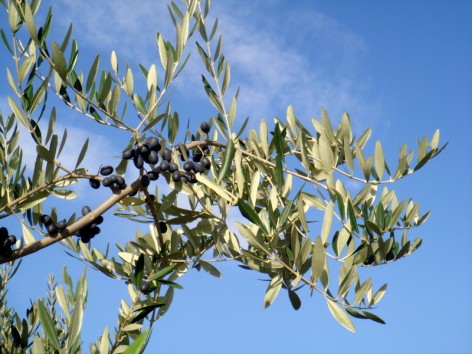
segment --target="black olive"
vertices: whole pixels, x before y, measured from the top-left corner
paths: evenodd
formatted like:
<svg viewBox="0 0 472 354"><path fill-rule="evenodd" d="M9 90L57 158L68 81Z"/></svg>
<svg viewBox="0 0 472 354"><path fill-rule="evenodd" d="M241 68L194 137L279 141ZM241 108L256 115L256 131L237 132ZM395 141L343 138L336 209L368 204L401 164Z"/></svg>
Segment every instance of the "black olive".
<svg viewBox="0 0 472 354"><path fill-rule="evenodd" d="M159 177L159 173L156 171L149 171L147 174L147 175L151 181L154 181L158 179Z"/></svg>
<svg viewBox="0 0 472 354"><path fill-rule="evenodd" d="M151 284L149 282L143 281L145 282L142 282L139 288L140 292L144 294L146 294L150 292L151 290Z"/></svg>
<svg viewBox="0 0 472 354"><path fill-rule="evenodd" d="M208 134L210 131L210 126L208 122L202 122L200 126L200 130L201 129L203 133Z"/></svg>
<svg viewBox="0 0 472 354"><path fill-rule="evenodd" d="M136 168L141 169L143 167L144 163L143 157L139 154L136 154L133 159L134 164Z"/></svg>
<svg viewBox="0 0 472 354"><path fill-rule="evenodd" d="M47 215L42 215L41 218L42 223L46 226L47 226L53 223L54 221L51 216Z"/></svg>
<svg viewBox="0 0 472 354"><path fill-rule="evenodd" d="M129 148L131 149L125 150L122 154L122 158L128 160L134 157L136 153L136 150L133 148Z"/></svg>
<svg viewBox="0 0 472 354"><path fill-rule="evenodd" d="M112 166L104 166L100 168L100 174L103 176L107 176L112 174L114 170Z"/></svg>
<svg viewBox="0 0 472 354"><path fill-rule="evenodd" d="M202 164L204 168L209 169L211 168L211 162L209 158L205 156L201 160L201 164Z"/></svg>
<svg viewBox="0 0 472 354"><path fill-rule="evenodd" d="M89 182L90 186L94 189L98 189L100 186L100 181L95 179L90 179Z"/></svg>
<svg viewBox="0 0 472 354"><path fill-rule="evenodd" d="M177 164L173 162L170 162L169 165L169 170L170 172L174 172L178 170L179 168Z"/></svg>
<svg viewBox="0 0 472 354"><path fill-rule="evenodd" d="M175 182L177 182L181 180L182 176L181 172L180 171L177 171L173 172L172 176L172 180Z"/></svg>
<svg viewBox="0 0 472 354"><path fill-rule="evenodd" d="M158 162L159 158L159 156L157 152L153 150L147 156L147 163L154 164L156 164Z"/></svg>
<svg viewBox="0 0 472 354"><path fill-rule="evenodd" d="M150 149L157 152L161 149L161 146L158 139L155 137L150 137L146 139L145 144L149 145Z"/></svg>
<svg viewBox="0 0 472 354"><path fill-rule="evenodd" d="M191 161L186 161L183 166L184 170L188 172L193 170L194 166L194 163Z"/></svg>
<svg viewBox="0 0 472 354"><path fill-rule="evenodd" d="M66 220L62 220L62 221L57 222L56 226L57 230L61 230L65 229L66 225L67 227L67 222Z"/></svg>
<svg viewBox="0 0 472 354"><path fill-rule="evenodd" d="M166 223L161 221L160 223L159 221L159 228L161 233L166 233L168 229L167 225Z"/></svg>
<svg viewBox="0 0 472 354"><path fill-rule="evenodd" d="M163 160L165 160L169 162L172 160L172 154L170 150L166 149L162 154Z"/></svg>
<svg viewBox="0 0 472 354"><path fill-rule="evenodd" d="M145 187L149 186L150 183L150 179L147 174L145 175L143 175L140 180L142 186Z"/></svg>
<svg viewBox="0 0 472 354"><path fill-rule="evenodd" d="M161 170L162 171L167 171L169 168L169 162L167 160L163 160L160 165L159 167Z"/></svg>
<svg viewBox="0 0 472 354"><path fill-rule="evenodd" d="M83 216L84 216L91 212L91 208L88 206L83 206L81 211Z"/></svg>

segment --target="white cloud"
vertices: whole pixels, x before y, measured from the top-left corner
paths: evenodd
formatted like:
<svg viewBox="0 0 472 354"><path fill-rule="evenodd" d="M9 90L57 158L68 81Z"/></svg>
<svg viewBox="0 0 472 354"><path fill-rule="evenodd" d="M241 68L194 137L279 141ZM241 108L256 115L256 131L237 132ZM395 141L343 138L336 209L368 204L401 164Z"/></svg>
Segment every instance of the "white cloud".
<svg viewBox="0 0 472 354"><path fill-rule="evenodd" d="M133 64L139 61L143 62L151 60L157 60L158 56L155 41L157 31L162 32L166 35L171 27L171 21L164 1L142 1L138 3L121 1L96 1L92 0L84 1L65 0L56 4L56 20L59 19L61 25L65 28L72 22L75 36L80 36L80 44L96 51L109 54L113 49L117 51L118 59L128 60Z"/></svg>
<svg viewBox="0 0 472 354"><path fill-rule="evenodd" d="M365 98L370 86L369 79L362 76L361 59L368 49L361 37L323 14L312 11L301 13L292 11L282 16L270 13L259 16L252 14L262 9L247 4L243 8L231 2L218 7L221 12L214 14L220 18L220 30L223 34L224 50L232 68L233 85L240 85L241 90L238 108L242 116L249 115L257 121L263 117L284 116L286 107L293 103L300 118L308 119L313 116L319 116L321 106L326 107L334 119L338 120L343 112L347 110L359 116L370 116L377 113L378 105Z"/></svg>

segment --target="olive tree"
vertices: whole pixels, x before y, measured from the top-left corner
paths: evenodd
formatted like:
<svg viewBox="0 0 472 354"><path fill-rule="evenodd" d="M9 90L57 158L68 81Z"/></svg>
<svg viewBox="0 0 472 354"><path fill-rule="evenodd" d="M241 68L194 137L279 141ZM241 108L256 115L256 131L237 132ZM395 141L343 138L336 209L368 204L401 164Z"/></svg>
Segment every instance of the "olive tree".
<svg viewBox="0 0 472 354"><path fill-rule="evenodd" d="M251 271L262 273L269 282L262 302L267 308L282 291L287 293L294 310L301 308L300 292L307 292L326 303L333 317L350 331L355 331L353 318L385 322L373 310L386 292L387 285L374 285L372 278L362 279L357 269L393 263L413 253L421 244L421 239L410 240L408 232L425 222L430 212L420 213L419 205L412 200L399 200L391 185L421 168L444 148L439 145L439 131L418 141L416 154L405 145L401 148L396 166L386 162L381 142L377 140L369 151L370 129L355 137L348 114L344 114L335 127L325 111L308 125L297 119L293 107L288 106L285 119L261 120L251 128L237 114L238 92L229 93L230 65L224 55L217 22L209 19L210 0L187 0L167 5L176 36L172 41L157 32L156 41L160 62L146 67L140 64L135 68L119 61L119 50L111 52L109 64L103 65L99 54L91 59L86 72L79 71L79 45L72 37L71 26L59 43L48 39L53 21L52 10L39 12L40 0L1 0L1 42L13 61L5 68L10 91L8 102L11 112L0 116L0 218L7 220L23 236L17 238L4 226L0 231L0 353L48 353L52 352L131 353L144 351L153 324L169 310L179 278L193 268L219 276L215 261L230 261ZM129 298L122 300L115 330L106 327L95 343L83 344L81 337L81 327L87 294L85 273L75 284L65 268L60 286L51 275L46 296L33 302L24 319L7 302L8 281L21 270L21 259L47 247L62 248L104 275L114 278L128 288ZM67 132L59 132L55 124L60 118L67 127L66 117L58 116L54 104L61 102L79 114L92 130L97 124L127 134L127 142L115 147L118 158L114 166L105 165L96 174L82 163L87 153L88 139L76 153L76 164L66 164L61 154L67 142ZM187 131L179 125L179 112L171 105L174 80L184 69L191 53L201 57L205 71L201 77L203 89L209 100L208 118L203 119L197 131ZM136 235L126 243L106 250L93 247L105 212L113 209L114 218L126 218L136 223ZM85 206L78 213L61 220L51 196L70 201L83 189L76 189L79 184L89 184L93 207ZM36 150L34 166L25 166L20 135ZM106 188L108 196L102 200L93 196L93 189ZM346 180L362 184L359 190L348 190ZM234 224L228 222L229 215L238 215Z"/></svg>

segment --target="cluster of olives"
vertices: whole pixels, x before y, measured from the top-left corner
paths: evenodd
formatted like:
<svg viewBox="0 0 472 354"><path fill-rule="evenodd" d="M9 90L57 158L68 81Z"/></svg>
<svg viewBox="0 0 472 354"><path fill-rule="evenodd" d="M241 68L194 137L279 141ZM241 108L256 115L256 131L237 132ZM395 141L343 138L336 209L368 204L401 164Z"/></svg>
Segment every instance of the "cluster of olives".
<svg viewBox="0 0 472 354"><path fill-rule="evenodd" d="M0 256L5 257L10 257L12 253L12 249L11 247L15 244L17 240L16 236L12 235L9 235L9 230L5 227L0 227Z"/></svg>
<svg viewBox="0 0 472 354"><path fill-rule="evenodd" d="M159 156L158 152L162 149L158 139L155 137L150 137L142 144L136 144L135 147L129 149L123 152L122 157L127 160L133 159L133 162L136 168L140 169L144 167L144 163L155 165L159 160Z"/></svg>
<svg viewBox="0 0 472 354"><path fill-rule="evenodd" d="M101 232L101 230L99 226L103 221L103 216L99 215L99 216L95 218L92 222L88 224L76 232L75 235L81 238L82 243L87 243L94 237L99 233ZM84 206L82 209L82 216L86 216L87 214L91 212L91 210L89 206Z"/></svg>
<svg viewBox="0 0 472 354"><path fill-rule="evenodd" d="M120 190L125 189L127 185L124 178L118 175L111 175L114 171L113 166L104 166L99 169L99 174L106 177L102 180L102 184L104 187L108 187L114 190ZM91 187L97 190L100 186L100 180L92 178L89 181Z"/></svg>
<svg viewBox="0 0 472 354"><path fill-rule="evenodd" d="M47 231L49 236L53 237L59 232L66 228L67 224L66 220L65 219L58 222L57 222L49 215L45 214L41 216L41 221L45 227Z"/></svg>
<svg viewBox="0 0 472 354"><path fill-rule="evenodd" d="M138 144L122 153L123 160L132 160L136 168L142 169L145 163L151 164L152 169L141 176L141 184L145 187L149 185L151 181L158 180L160 173L171 173L171 179L175 182L181 181L191 183L198 182L194 173L201 173L211 168L211 161L205 154L209 151L207 146L194 152L192 161L184 158L189 155L187 151L182 151L183 144L177 148L183 164L183 171L179 169L179 165L174 161L171 150L167 149L163 149L159 141L156 137L148 137L143 144ZM201 131L205 134L209 134L210 128L209 123L203 122L200 126ZM161 162L158 166L159 158L160 151Z"/></svg>

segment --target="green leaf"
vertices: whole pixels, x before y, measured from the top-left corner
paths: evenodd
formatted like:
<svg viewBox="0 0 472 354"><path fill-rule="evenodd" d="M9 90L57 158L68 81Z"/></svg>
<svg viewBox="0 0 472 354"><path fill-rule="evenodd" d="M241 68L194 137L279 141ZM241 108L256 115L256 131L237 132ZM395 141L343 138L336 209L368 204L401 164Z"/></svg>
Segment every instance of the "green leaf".
<svg viewBox="0 0 472 354"><path fill-rule="evenodd" d="M374 314L367 311L363 311L364 314L367 318L379 323L384 324L386 324L384 320Z"/></svg>
<svg viewBox="0 0 472 354"><path fill-rule="evenodd" d="M218 176L217 181L217 183L219 183L227 176L231 169L231 167L233 163L235 152L235 148L232 139L231 139L227 141L226 149L222 163Z"/></svg>
<svg viewBox="0 0 472 354"><path fill-rule="evenodd" d="M81 341L80 337L82 324L83 320L83 304L85 300L86 293L80 292L78 288L77 291L78 293L73 312L71 316L71 323L69 324L69 328L66 348L71 349L80 345L80 341Z"/></svg>
<svg viewBox="0 0 472 354"><path fill-rule="evenodd" d="M79 154L79 156L76 163L75 168L76 170L80 164L83 160L87 151L89 142L89 138L88 137L82 148Z"/></svg>
<svg viewBox="0 0 472 354"><path fill-rule="evenodd" d="M196 176L197 180L212 190L225 200L231 203L233 202L233 199L231 195L221 186L214 181L208 178L206 175L202 174L196 174Z"/></svg>
<svg viewBox="0 0 472 354"><path fill-rule="evenodd" d="M31 128L29 122L29 121L25 116L23 112L23 111L13 99L9 96L8 95L8 100L10 107L12 110L16 118L18 118L23 125L29 130L31 130Z"/></svg>
<svg viewBox="0 0 472 354"><path fill-rule="evenodd" d="M23 239L25 243L25 245L27 245L36 241L34 237L26 225L22 223L22 229Z"/></svg>
<svg viewBox="0 0 472 354"><path fill-rule="evenodd" d="M326 243L331 229L333 216L334 212L334 203L331 201L327 204L325 214L323 219L323 223L321 233L321 239L323 244Z"/></svg>
<svg viewBox="0 0 472 354"><path fill-rule="evenodd" d="M39 300L36 304L38 312L40 322L45 336L53 347L57 350L60 350L60 346L56 331L48 310L42 301L43 300Z"/></svg>
<svg viewBox="0 0 472 354"><path fill-rule="evenodd" d="M147 315L157 308L162 307L166 304L164 303L156 303L143 307L140 308L136 311L139 311L137 315L133 317L132 321L129 323L135 323L146 317Z"/></svg>
<svg viewBox="0 0 472 354"><path fill-rule="evenodd" d="M135 340L123 353L124 354L139 354L144 353L144 351L147 345L149 338L150 333L150 329L148 327L145 332L141 333Z"/></svg>
<svg viewBox="0 0 472 354"><path fill-rule="evenodd" d="M147 280L149 282L151 282L155 280L162 280L162 278L171 273L171 272L179 265L175 263L173 264L168 266L151 275Z"/></svg>
<svg viewBox="0 0 472 354"><path fill-rule="evenodd" d="M379 302L385 294L387 289L387 284L384 284L383 286L379 288L379 289L373 296L371 301L369 305L371 306Z"/></svg>
<svg viewBox="0 0 472 354"><path fill-rule="evenodd" d="M333 316L338 322L339 323L350 331L355 333L356 331L355 327L351 319L343 309L333 301L329 299L327 301L328 307L330 311Z"/></svg>
<svg viewBox="0 0 472 354"><path fill-rule="evenodd" d="M140 287L144 274L144 254L141 253L138 259L135 264L135 266L133 278L133 284L138 288Z"/></svg>
<svg viewBox="0 0 472 354"><path fill-rule="evenodd" d="M90 92L89 91L93 84L94 84L100 61L100 57L101 56L97 55L94 60L88 74L86 84L86 92Z"/></svg>
<svg viewBox="0 0 472 354"><path fill-rule="evenodd" d="M381 143L380 141L377 141L375 145L374 158L374 162L376 171L379 178L380 179L382 178L385 168L385 162L384 155Z"/></svg>
<svg viewBox="0 0 472 354"><path fill-rule="evenodd" d="M268 235L268 231L259 216L253 208L246 203L241 199L238 199L238 207L240 211L243 216L254 224L256 224L261 230L266 237Z"/></svg>
<svg viewBox="0 0 472 354"><path fill-rule="evenodd" d="M264 308L266 308L270 306L273 302L278 294L282 286L282 281L283 281L282 277L279 272L278 274L273 277L270 282L266 291L266 293L264 297Z"/></svg>
<svg viewBox="0 0 472 354"><path fill-rule="evenodd" d="M199 263L205 271L214 276L218 278L221 278L222 276L221 272L215 267L211 264L207 262L200 260Z"/></svg>
<svg viewBox="0 0 472 354"><path fill-rule="evenodd" d="M299 297L296 292L290 289L289 288L288 293L289 299L293 308L296 310L298 310L301 306L301 301Z"/></svg>
<svg viewBox="0 0 472 354"><path fill-rule="evenodd" d="M354 302L354 304L356 304L360 303L369 290L373 289L372 288L372 279L370 278L368 278L361 286L356 292Z"/></svg>
<svg viewBox="0 0 472 354"><path fill-rule="evenodd" d="M334 165L334 159L333 152L327 137L325 135L321 135L319 141L319 148L321 161L321 165L324 172L328 174L332 172Z"/></svg>
<svg viewBox="0 0 472 354"><path fill-rule="evenodd" d="M256 235L245 225L238 222L234 222L237 228L241 234L247 241L250 245L265 253L270 256L272 254L271 253L260 236Z"/></svg>
<svg viewBox="0 0 472 354"><path fill-rule="evenodd" d="M64 55L61 49L57 43L53 41L52 46L52 60L56 71L64 82L68 81L67 80L67 63L65 59Z"/></svg>
<svg viewBox="0 0 472 354"><path fill-rule="evenodd" d="M312 266L311 264L312 272L312 281L317 282L320 278L324 270L326 259L325 249L322 241L319 235L315 241L313 246L312 257Z"/></svg>
<svg viewBox="0 0 472 354"><path fill-rule="evenodd" d="M99 344L99 354L108 354L109 352L110 341L109 336L109 328L110 327L106 326L100 339Z"/></svg>

